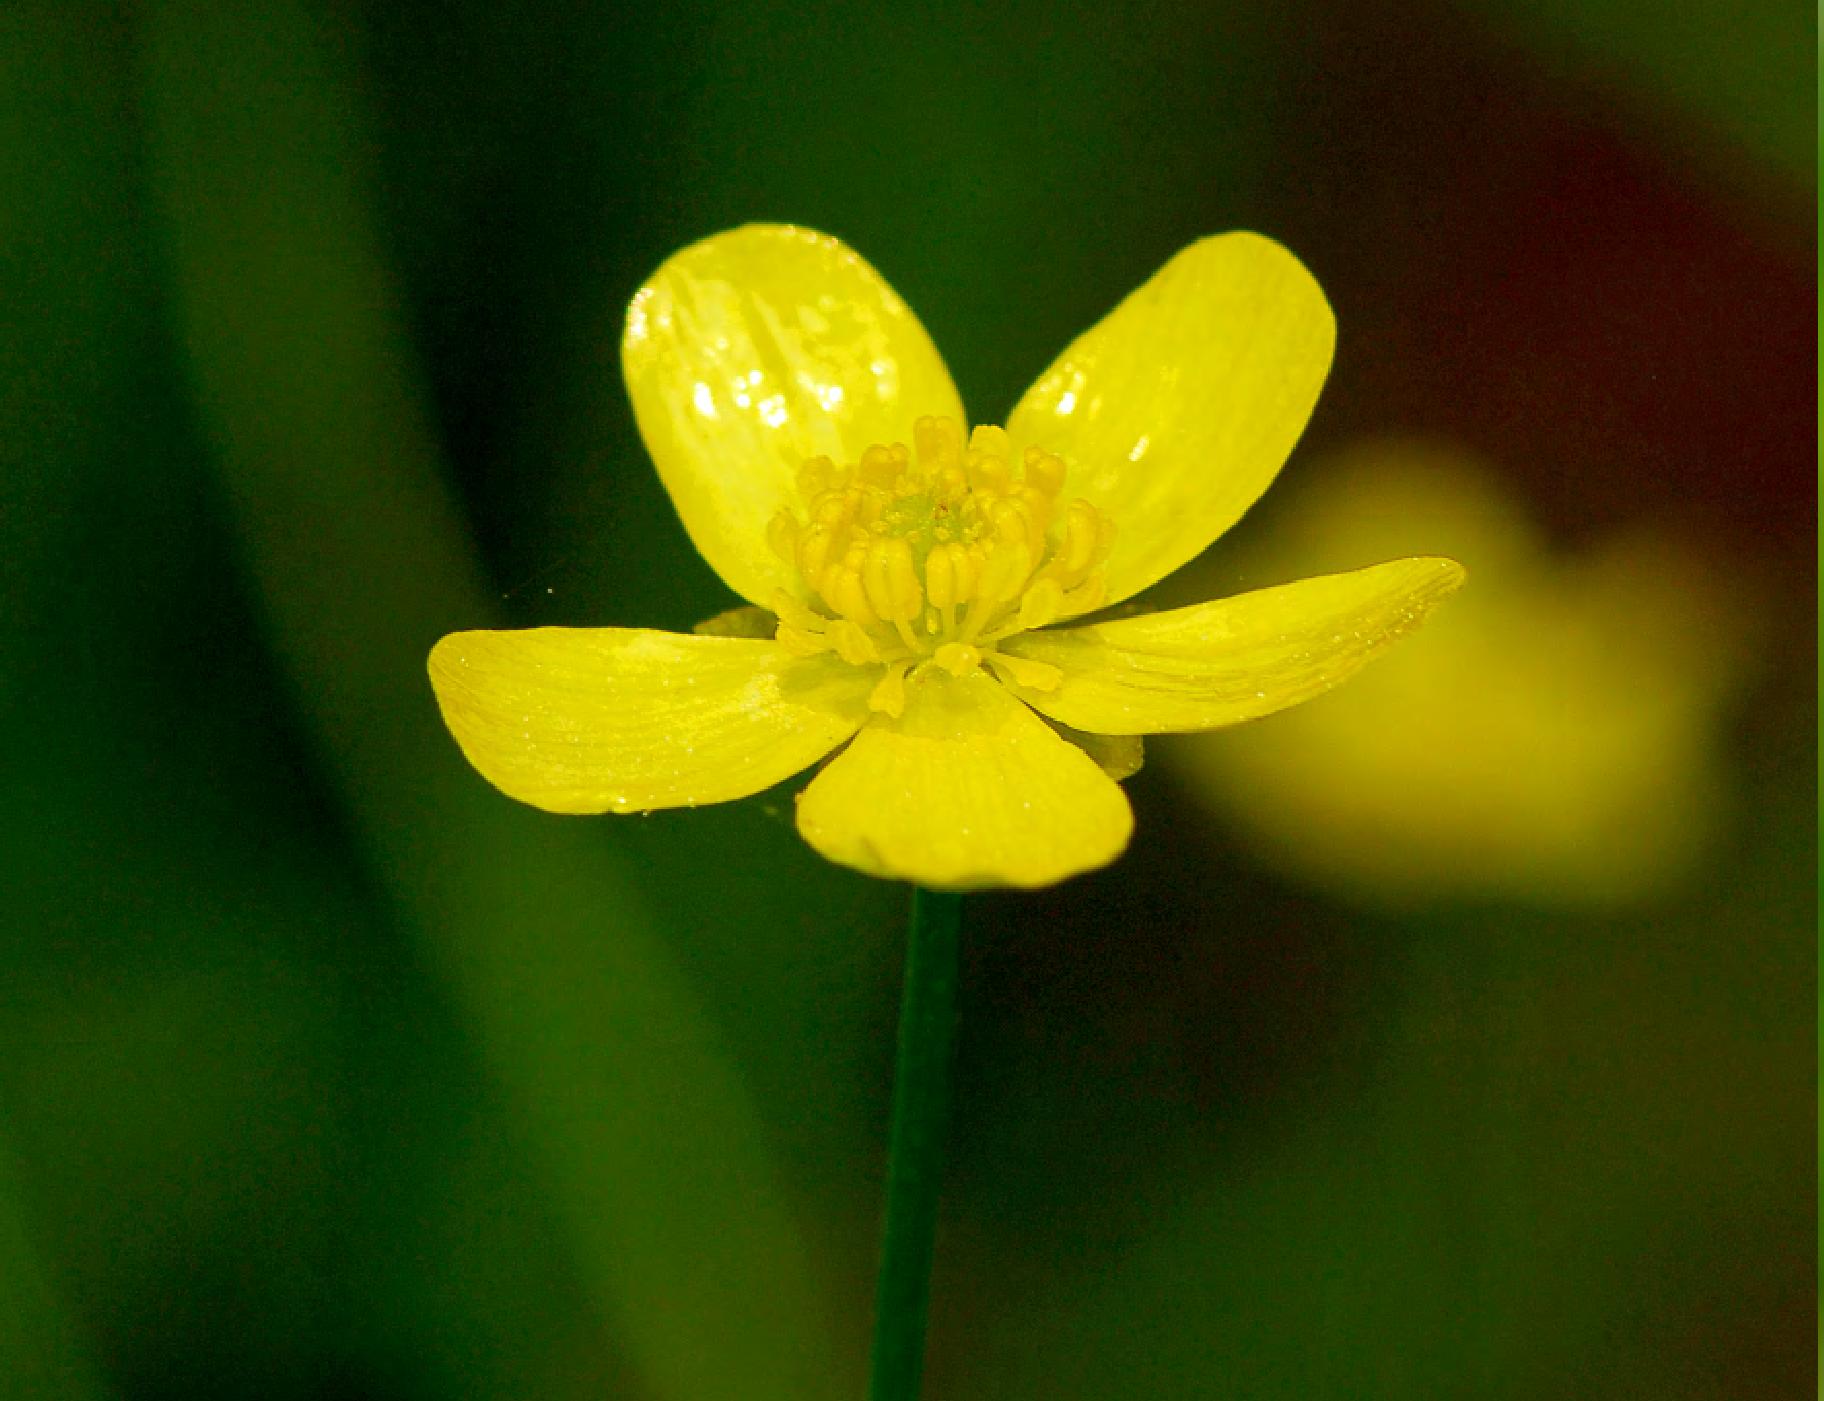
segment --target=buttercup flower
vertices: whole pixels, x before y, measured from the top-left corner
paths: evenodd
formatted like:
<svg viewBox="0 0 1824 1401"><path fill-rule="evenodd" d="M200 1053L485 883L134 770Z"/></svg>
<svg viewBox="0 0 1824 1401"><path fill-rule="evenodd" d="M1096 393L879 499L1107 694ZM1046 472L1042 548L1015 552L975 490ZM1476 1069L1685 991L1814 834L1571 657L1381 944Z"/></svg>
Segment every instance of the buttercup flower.
<svg viewBox="0 0 1824 1401"><path fill-rule="evenodd" d="M462 632L436 644L429 671L446 722L473 766L508 795L555 813L627 812L732 800L766 789L840 749L798 798L798 830L823 856L863 871L943 889L1045 885L1112 861L1128 843L1134 816L1117 780L1139 766L1139 735L1229 726L1311 698L1348 677L1461 584L1462 569L1447 558L1409 558L1172 611L1057 627L1134 595L1198 554L1247 510L1275 476L1307 421L1331 361L1335 321L1315 280L1285 248L1252 233L1230 233L1191 245L1062 354L1021 399L1004 427L966 428L962 405L941 358L912 312L869 265L838 240L797 227L749 226L696 243L667 261L631 302L621 354L639 429L694 545L747 604L689 636L626 628Z"/></svg>
<svg viewBox="0 0 1824 1401"><path fill-rule="evenodd" d="M1541 906L1619 907L1663 894L1688 877L1732 816L1725 726L1759 662L1758 606L1751 562L1724 564L1693 541L1643 521L1567 553L1550 545L1515 488L1492 466L1448 442L1393 439L1360 442L1308 464L1270 532L1257 538L1246 566L1294 572L1316 560L1398 550L1419 539L1452 550L1475 572L1477 588L1420 636L1341 693L1240 735L1179 740L1168 755L1192 796L1213 805L1265 859L1354 899L1397 906L1491 896Z"/></svg>

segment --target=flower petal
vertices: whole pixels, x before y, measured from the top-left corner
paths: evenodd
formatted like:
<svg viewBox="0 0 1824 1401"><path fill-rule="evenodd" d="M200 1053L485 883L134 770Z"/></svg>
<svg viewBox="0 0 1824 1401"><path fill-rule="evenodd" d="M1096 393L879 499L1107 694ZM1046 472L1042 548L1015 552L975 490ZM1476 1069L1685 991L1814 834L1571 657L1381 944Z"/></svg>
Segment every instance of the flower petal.
<svg viewBox="0 0 1824 1401"><path fill-rule="evenodd" d="M812 764L856 731L866 717L870 675L829 658L797 659L771 641L680 635L650 630L539 628L519 631L471 631L444 637L430 653L429 672L445 721L473 766L507 795L555 813L622 812L726 801L760 791Z"/></svg>
<svg viewBox="0 0 1824 1401"><path fill-rule="evenodd" d="M872 723L804 790L798 809L798 830L825 858L869 873L945 889L1046 885L1111 862L1126 846L1134 822L1126 797L1088 755L1063 739L979 670L959 679L933 668L912 682L902 719Z"/></svg>
<svg viewBox="0 0 1824 1401"><path fill-rule="evenodd" d="M1243 231L1207 238L1186 249L1064 352L1023 397L1006 427L1017 446L1036 445L1063 457L1069 472L1065 490L1085 497L1113 520L1117 533L1106 576L1109 602L1129 597L1197 555L1241 517L1271 482L1303 430L1329 369L1335 338L1334 318L1321 290L1304 266L1279 243Z"/></svg>
<svg viewBox="0 0 1824 1401"><path fill-rule="evenodd" d="M1083 627L1021 634L1002 643L1003 650L1056 666L1064 675L1057 688L1046 693L1014 687L1016 694L1047 716L1078 729L1109 735L1203 730L1254 719L1306 700L1340 683L1422 621L1431 608L1458 588L1465 578L1461 565L1444 558L1410 558L1342 574L1324 576L1186 608Z"/></svg>
<svg viewBox="0 0 1824 1401"><path fill-rule="evenodd" d="M869 444L910 440L912 424L923 413L963 420L960 400L939 353L915 316L873 268L837 239L795 226L750 225L700 241L670 258L632 300L622 345L623 371L643 439L693 543L727 584L752 603L769 606L775 588L801 593L795 572L767 547L766 526L780 508L796 502L796 473L803 460L818 455L852 463Z"/></svg>
<svg viewBox="0 0 1824 1401"><path fill-rule="evenodd" d="M1112 780L1124 782L1145 767L1144 742L1141 736L1097 734L1081 731L1054 721L1053 726L1067 741L1084 750Z"/></svg>

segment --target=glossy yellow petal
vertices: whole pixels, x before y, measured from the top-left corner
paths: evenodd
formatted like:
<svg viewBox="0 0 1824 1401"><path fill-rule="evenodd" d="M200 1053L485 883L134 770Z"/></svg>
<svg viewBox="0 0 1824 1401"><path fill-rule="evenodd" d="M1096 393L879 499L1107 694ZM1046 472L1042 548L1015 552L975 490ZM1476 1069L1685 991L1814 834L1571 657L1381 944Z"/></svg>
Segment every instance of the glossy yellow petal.
<svg viewBox="0 0 1824 1401"><path fill-rule="evenodd" d="M864 720L871 675L828 658L795 659L772 641L680 635L650 630L539 628L515 631L469 631L444 637L431 652L428 670L445 720L471 764L507 795L555 813L625 812L726 801L760 791L807 767L851 735Z"/></svg>
<svg viewBox="0 0 1824 1401"><path fill-rule="evenodd" d="M725 582L752 603L769 607L776 587L801 592L798 575L767 546L767 525L782 507L796 503L796 473L806 459L824 454L838 463L854 462L869 444L910 441L914 420L925 413L963 420L961 404L943 361L916 317L872 267L835 238L790 226L751 225L705 239L670 258L637 294L629 309L622 349L623 368L641 434L692 541Z"/></svg>
<svg viewBox="0 0 1824 1401"><path fill-rule="evenodd" d="M1025 395L1006 426L1013 441L1057 453L1067 465L1066 492L1083 496L1112 519L1117 533L1107 568L1108 601L1127 598L1192 558L1241 517L1273 480L1305 426L1330 366L1335 336L1334 318L1318 284L1294 256L1277 243L1249 232L1204 239L1183 251L1066 351Z"/></svg>
<svg viewBox="0 0 1824 1401"><path fill-rule="evenodd" d="M933 667L910 683L904 716L890 723L878 717L805 789L798 808L799 831L824 857L867 873L944 889L1047 885L1112 861L1125 847L1132 829L1132 811L1119 788L1084 751L1068 743L980 670L959 679Z"/></svg>
<svg viewBox="0 0 1824 1401"><path fill-rule="evenodd" d="M1343 681L1400 637L1417 627L1431 609L1463 583L1464 569L1449 559L1413 557L1343 574L1318 577L1210 603L1078 628L1022 634L1005 642L1002 650L1056 666L1064 674L1059 685L1048 693L1014 688L1034 709L1077 729L1106 734L1140 734L1210 729L1264 716L1318 695Z"/></svg>

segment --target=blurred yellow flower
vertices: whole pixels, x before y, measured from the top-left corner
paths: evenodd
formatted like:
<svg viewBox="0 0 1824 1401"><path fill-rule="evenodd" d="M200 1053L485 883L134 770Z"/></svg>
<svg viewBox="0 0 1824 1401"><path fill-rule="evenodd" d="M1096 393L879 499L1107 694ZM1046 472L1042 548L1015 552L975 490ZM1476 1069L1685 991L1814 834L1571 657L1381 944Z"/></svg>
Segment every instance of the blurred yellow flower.
<svg viewBox="0 0 1824 1401"><path fill-rule="evenodd" d="M1169 612L1076 627L1051 626L1130 597L1195 556L1239 518L1269 484L1302 431L1330 364L1335 324L1320 288L1278 243L1240 232L1190 246L1067 350L1023 397L1005 426L965 430L963 408L943 362L913 313L867 263L836 239L796 227L750 226L704 240L669 259L630 304L622 362L640 431L694 545L748 604L687 636L632 628L454 633L432 650L429 672L446 722L472 764L506 794L552 812L624 812L725 801L763 790L842 748L799 797L797 827L820 854L863 871L943 889L1045 885L1112 861L1126 846L1134 819L1116 780L1139 767L1139 734L1227 725L1273 712L1335 686L1416 623L1463 578L1451 560L1415 557Z"/></svg>
<svg viewBox="0 0 1824 1401"><path fill-rule="evenodd" d="M1279 571L1339 552L1396 550L1405 539L1435 540L1474 570L1478 587L1420 637L1341 694L1254 728L1243 744L1215 736L1178 741L1166 759L1274 860L1320 882L1398 903L1440 895L1491 894L1546 903L1604 904L1644 897L1686 870L1725 809L1717 731L1722 705L1742 683L1751 649L1743 605L1714 567L1670 535L1635 528L1571 559L1554 558L1501 478L1459 450L1433 443L1367 443L1313 467L1248 565Z"/></svg>

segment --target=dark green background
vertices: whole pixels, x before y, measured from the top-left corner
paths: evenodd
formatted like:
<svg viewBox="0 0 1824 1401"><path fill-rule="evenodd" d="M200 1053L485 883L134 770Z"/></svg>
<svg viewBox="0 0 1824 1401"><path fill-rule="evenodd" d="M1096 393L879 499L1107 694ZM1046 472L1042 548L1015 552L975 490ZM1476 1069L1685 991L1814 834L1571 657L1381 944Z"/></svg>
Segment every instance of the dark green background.
<svg viewBox="0 0 1824 1401"><path fill-rule="evenodd" d="M0 1395L10 1397L838 1398L858 1395L866 1344L905 891L820 864L791 832L789 788L730 807L638 819L558 820L500 799L465 767L435 718L422 658L442 631L498 623L688 626L731 602L679 529L634 433L615 359L624 300L669 251L748 219L802 221L853 242L921 312L978 418L997 418L1053 353L1194 236L1253 226L1300 252L1338 308L1339 362L1301 453L1369 431L1440 432L1503 463L1564 547L1632 522L1674 521L1767 582L1768 663L1726 741L1744 815L1697 878L1648 907L1585 917L1463 901L1398 918L1333 903L1249 862L1154 769L1132 782L1140 833L1122 864L1054 891L969 902L957 1128L935 1288L933 1397L1792 1397L1812 1387L1815 1338L1815 29L1809 8L1751 0L1682 28L1646 4L917 6L71 3L0 7Z"/></svg>

